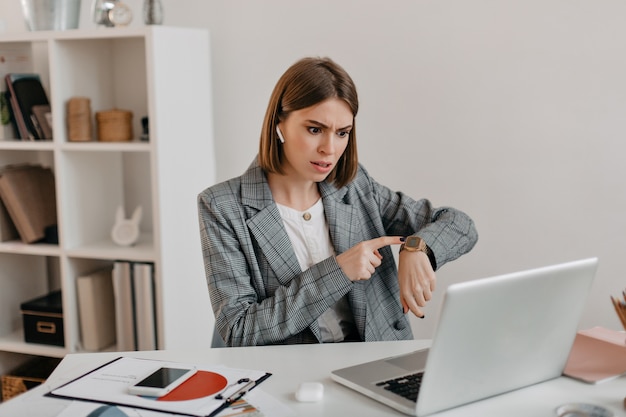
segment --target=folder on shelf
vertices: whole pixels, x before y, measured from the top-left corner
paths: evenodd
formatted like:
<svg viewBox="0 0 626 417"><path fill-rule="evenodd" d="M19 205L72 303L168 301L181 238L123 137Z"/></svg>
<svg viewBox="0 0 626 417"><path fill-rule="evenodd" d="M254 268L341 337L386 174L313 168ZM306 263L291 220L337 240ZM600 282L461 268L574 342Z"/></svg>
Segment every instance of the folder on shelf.
<svg viewBox="0 0 626 417"><path fill-rule="evenodd" d="M131 263L126 261L115 261L113 269L113 284L115 304L116 329L117 351L131 351L136 350L135 321L134 290Z"/></svg>
<svg viewBox="0 0 626 417"><path fill-rule="evenodd" d="M46 236L46 229L53 227L57 224L56 198L54 174L50 168L45 168L39 165L22 165L14 167L9 167L0 172L0 195L19 233L21 240L26 243L32 243L43 240Z"/></svg>
<svg viewBox="0 0 626 417"><path fill-rule="evenodd" d="M597 383L626 374L626 333L599 327L595 327L590 329L578 331L564 371L564 375L589 383Z"/></svg>
<svg viewBox="0 0 626 417"><path fill-rule="evenodd" d="M45 91L42 85L38 74L24 74L10 73L5 76L9 100L15 121L17 125L19 135L22 140L38 140L45 139L42 129L38 129L37 119L33 112L33 106L50 105Z"/></svg>
<svg viewBox="0 0 626 417"><path fill-rule="evenodd" d="M133 265L133 276L135 301L137 346L137 350L153 350L157 348L155 311L154 276L153 270L155 266L151 263L134 262Z"/></svg>
<svg viewBox="0 0 626 417"><path fill-rule="evenodd" d="M83 348L89 351L97 351L116 343L116 328L112 273L111 268L107 268L77 277L77 292L80 329Z"/></svg>

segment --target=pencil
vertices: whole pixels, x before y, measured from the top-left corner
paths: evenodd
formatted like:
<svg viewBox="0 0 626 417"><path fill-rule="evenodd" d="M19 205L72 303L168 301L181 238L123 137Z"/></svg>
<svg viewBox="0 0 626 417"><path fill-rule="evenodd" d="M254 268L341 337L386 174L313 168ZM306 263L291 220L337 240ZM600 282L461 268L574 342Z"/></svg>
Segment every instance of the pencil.
<svg viewBox="0 0 626 417"><path fill-rule="evenodd" d="M621 322L621 323L625 330L626 330L626 304L625 304L612 296L611 295L611 299L614 306L616 312Z"/></svg>

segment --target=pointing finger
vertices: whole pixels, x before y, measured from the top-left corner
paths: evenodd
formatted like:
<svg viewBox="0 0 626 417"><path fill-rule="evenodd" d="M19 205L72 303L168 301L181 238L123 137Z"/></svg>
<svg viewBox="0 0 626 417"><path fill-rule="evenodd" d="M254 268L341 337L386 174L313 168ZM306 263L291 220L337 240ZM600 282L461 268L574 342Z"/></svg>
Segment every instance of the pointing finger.
<svg viewBox="0 0 626 417"><path fill-rule="evenodd" d="M401 236L380 236L382 237L375 238L368 241L367 243L373 250L383 248L381 247L392 245L399 244L403 243Z"/></svg>

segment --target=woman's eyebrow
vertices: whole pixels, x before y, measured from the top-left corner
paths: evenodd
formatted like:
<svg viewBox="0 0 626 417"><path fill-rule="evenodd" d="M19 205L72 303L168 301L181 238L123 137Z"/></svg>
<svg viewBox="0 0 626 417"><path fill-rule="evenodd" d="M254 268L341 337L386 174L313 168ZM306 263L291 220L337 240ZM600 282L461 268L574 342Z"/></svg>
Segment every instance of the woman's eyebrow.
<svg viewBox="0 0 626 417"><path fill-rule="evenodd" d="M309 120L311 119L304 121L307 123L315 125L324 129L328 129L329 127L323 123L320 122L315 120ZM340 131L352 128L352 124L350 124L346 126L338 129L336 130Z"/></svg>

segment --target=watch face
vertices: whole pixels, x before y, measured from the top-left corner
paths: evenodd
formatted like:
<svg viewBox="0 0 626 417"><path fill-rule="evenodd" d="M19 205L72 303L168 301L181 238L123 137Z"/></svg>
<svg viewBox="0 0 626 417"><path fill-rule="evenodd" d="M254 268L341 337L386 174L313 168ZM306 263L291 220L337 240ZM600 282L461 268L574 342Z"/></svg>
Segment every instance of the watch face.
<svg viewBox="0 0 626 417"><path fill-rule="evenodd" d="M407 236L405 243L405 247L406 247L414 249L419 249L422 241L422 239L416 236L409 236L408 238Z"/></svg>
<svg viewBox="0 0 626 417"><path fill-rule="evenodd" d="M113 8L108 11L109 20L116 26L124 26L129 24L132 20L132 11L125 3L115 2Z"/></svg>

